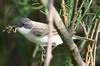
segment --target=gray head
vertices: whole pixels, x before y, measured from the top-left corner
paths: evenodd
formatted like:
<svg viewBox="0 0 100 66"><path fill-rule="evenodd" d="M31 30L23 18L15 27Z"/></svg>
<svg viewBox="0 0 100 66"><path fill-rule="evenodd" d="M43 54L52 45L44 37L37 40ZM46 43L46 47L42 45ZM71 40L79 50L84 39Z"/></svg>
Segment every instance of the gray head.
<svg viewBox="0 0 100 66"><path fill-rule="evenodd" d="M31 29L32 27L32 22L30 21L33 21L28 18L22 18L18 20L15 26L18 27L23 27L27 29Z"/></svg>

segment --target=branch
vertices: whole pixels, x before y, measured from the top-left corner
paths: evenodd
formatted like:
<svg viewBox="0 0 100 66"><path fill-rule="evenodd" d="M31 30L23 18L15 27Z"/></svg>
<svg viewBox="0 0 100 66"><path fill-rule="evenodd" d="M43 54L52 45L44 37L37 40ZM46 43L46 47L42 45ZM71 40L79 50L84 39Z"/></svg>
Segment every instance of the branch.
<svg viewBox="0 0 100 66"><path fill-rule="evenodd" d="M77 15L76 16L77 12L78 2L78 0L75 0L74 3L73 13L71 22L69 28L71 33L73 34L74 27Z"/></svg>
<svg viewBox="0 0 100 66"><path fill-rule="evenodd" d="M58 13L53 6L52 6L54 14L54 19L55 23L54 21L55 28L56 28L64 43L65 44L67 45L71 53L71 54L77 65L78 66L85 66L85 64L82 59L79 52L78 48L72 39L71 36L66 29Z"/></svg>
<svg viewBox="0 0 100 66"><path fill-rule="evenodd" d="M80 55L78 48L72 39L71 35L69 33L66 29L61 18L60 17L58 13L52 4L52 10L54 15L54 19L55 23L54 21L54 26L57 30L65 45L66 44L67 45L71 53L71 55L75 61L77 65L78 66L86 66L86 65L83 61ZM43 1L44 2L46 1L41 0L41 3ZM46 4L42 4L44 5ZM47 6L45 6L45 7L46 7Z"/></svg>
<svg viewBox="0 0 100 66"><path fill-rule="evenodd" d="M49 30L49 36L48 40L47 49L46 58L44 66L49 66L50 62L52 58L52 51L51 53L52 49L52 33L53 21L53 14L51 6L53 5L53 0L48 0L48 9L49 13L48 18L49 22L48 26Z"/></svg>
<svg viewBox="0 0 100 66"><path fill-rule="evenodd" d="M65 4L65 0L61 0L62 4L61 6L62 8L62 13L63 17L62 15L64 23L66 26L67 18L66 16L67 16Z"/></svg>

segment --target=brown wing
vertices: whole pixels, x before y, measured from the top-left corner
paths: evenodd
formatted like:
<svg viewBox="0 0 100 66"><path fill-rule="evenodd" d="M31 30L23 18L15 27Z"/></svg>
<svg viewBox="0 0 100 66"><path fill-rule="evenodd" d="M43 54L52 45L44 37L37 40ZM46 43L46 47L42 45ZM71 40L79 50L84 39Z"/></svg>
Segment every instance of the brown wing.
<svg viewBox="0 0 100 66"><path fill-rule="evenodd" d="M38 28L33 28L32 31L34 35L39 36L43 36L48 34L48 31L46 29Z"/></svg>
<svg viewBox="0 0 100 66"><path fill-rule="evenodd" d="M48 35L49 31L48 33L48 25L47 24L34 22L34 28L32 29L32 33L37 36L41 37L47 35ZM53 27L53 33L54 35L58 33L57 32Z"/></svg>
<svg viewBox="0 0 100 66"><path fill-rule="evenodd" d="M47 35L48 35L49 31L48 33L48 29L38 28L33 28L32 31L33 34L40 37ZM53 31L54 36L55 35L58 34L57 31Z"/></svg>

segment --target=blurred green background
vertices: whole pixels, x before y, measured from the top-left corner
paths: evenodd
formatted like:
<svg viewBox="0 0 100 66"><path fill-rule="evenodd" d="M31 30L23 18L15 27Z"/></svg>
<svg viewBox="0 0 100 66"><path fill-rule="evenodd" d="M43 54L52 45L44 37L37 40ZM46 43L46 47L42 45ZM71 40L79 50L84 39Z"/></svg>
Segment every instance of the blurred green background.
<svg viewBox="0 0 100 66"><path fill-rule="evenodd" d="M15 24L17 20L23 17L31 17L29 18L39 21L41 21L37 19L39 19L39 15L37 15L39 11L33 7L33 5L31 4L35 3L35 1L29 0L0 0L0 66L29 66L31 65L32 57L33 49L35 45L30 42L26 39L20 34L18 32L14 34L15 33L12 33L8 34L7 32L3 32L3 31L5 28L6 27L9 25ZM41 4L36 4L36 6L37 6ZM41 8L40 6L38 7Z"/></svg>

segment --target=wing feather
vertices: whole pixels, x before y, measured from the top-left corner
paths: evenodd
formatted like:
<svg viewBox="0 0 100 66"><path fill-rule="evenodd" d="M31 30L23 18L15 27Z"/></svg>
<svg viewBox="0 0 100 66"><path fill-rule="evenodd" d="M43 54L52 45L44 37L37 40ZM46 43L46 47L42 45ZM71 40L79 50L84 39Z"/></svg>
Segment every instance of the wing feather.
<svg viewBox="0 0 100 66"><path fill-rule="evenodd" d="M41 37L47 35L48 35L49 31L48 30L48 24L41 23L37 22L33 22L34 24L33 23L34 28L31 29L33 30L31 30L33 34L39 37ZM54 35L58 34L56 30L55 30L53 26L53 35Z"/></svg>

